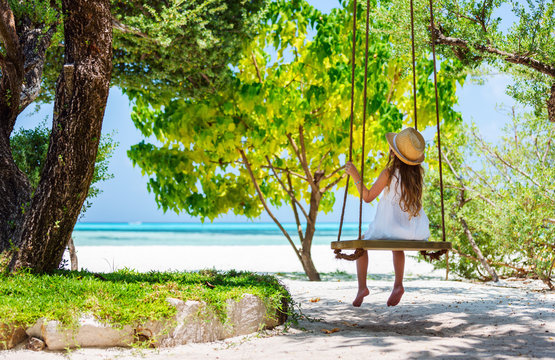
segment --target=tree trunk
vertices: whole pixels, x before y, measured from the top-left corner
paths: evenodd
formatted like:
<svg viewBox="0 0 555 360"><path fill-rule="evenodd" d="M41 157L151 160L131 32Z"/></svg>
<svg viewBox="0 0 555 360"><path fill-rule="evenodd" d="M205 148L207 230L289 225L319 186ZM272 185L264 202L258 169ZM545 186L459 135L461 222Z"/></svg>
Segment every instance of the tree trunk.
<svg viewBox="0 0 555 360"><path fill-rule="evenodd" d="M484 257L481 251L477 245L471 233L465 220L461 216L460 221L464 229L465 234L466 234L470 244L477 256L482 265L492 278L494 282L498 282L499 280L498 276L495 271L488 263Z"/></svg>
<svg viewBox="0 0 555 360"><path fill-rule="evenodd" d="M14 162L9 144L9 138L0 134L0 233L0 253L11 248L15 242L13 236L18 224L22 221L24 214L23 210L25 205L30 199L31 188L28 179L19 169Z"/></svg>
<svg viewBox="0 0 555 360"><path fill-rule="evenodd" d="M108 92L112 65L112 38L110 4L109 0L62 0L62 9L64 16L65 48L65 64L58 80L54 110L53 125L47 157L39 184L22 220L17 226L14 236L14 242L19 249L15 254L10 264L10 269L29 268L38 272L55 270L61 260L65 247L69 241L92 179Z"/></svg>
<svg viewBox="0 0 555 360"><path fill-rule="evenodd" d="M26 177L16 166L13 159L10 146L10 136L15 124L20 105L20 94L23 88L24 72L24 56L17 31L14 17L8 2L4 0L0 0L0 39L3 52L0 58L0 252L10 248L14 242L13 234L17 224L21 219L23 206L30 198L30 186Z"/></svg>
<svg viewBox="0 0 555 360"><path fill-rule="evenodd" d="M315 226L319 208L319 203L321 199L321 194L319 190L313 190L311 191L310 202L310 206L308 214L309 221L307 223L305 232L302 243L301 258L303 267L310 281L319 281L321 280L320 276L313 263L311 256L311 248L315 230Z"/></svg>
<svg viewBox="0 0 555 360"><path fill-rule="evenodd" d="M547 105L548 115L549 121L554 122L555 122L555 83L553 83L551 88L551 92L550 96L547 101Z"/></svg>
<svg viewBox="0 0 555 360"><path fill-rule="evenodd" d="M46 51L49 46L57 24L52 24L49 29L44 29L44 24L33 23L30 19L23 17L17 24L8 2L0 0L0 39L6 55L0 59L1 74L0 79L0 200L0 253L11 248L15 241L13 236L18 224L23 220L24 210L30 201L31 193L30 184L25 174L19 170L14 162L10 146L10 136L13 130L17 117L39 94Z"/></svg>
<svg viewBox="0 0 555 360"><path fill-rule="evenodd" d="M68 249L70 257L70 265L71 263L70 269L76 271L79 269L78 266L78 260L76 251L73 238L71 236L70 239L68 243Z"/></svg>
<svg viewBox="0 0 555 360"><path fill-rule="evenodd" d="M321 281L320 275L316 269L312 260L311 253L310 249L305 250L304 246L302 250L301 248L301 260L303 268L310 281Z"/></svg>

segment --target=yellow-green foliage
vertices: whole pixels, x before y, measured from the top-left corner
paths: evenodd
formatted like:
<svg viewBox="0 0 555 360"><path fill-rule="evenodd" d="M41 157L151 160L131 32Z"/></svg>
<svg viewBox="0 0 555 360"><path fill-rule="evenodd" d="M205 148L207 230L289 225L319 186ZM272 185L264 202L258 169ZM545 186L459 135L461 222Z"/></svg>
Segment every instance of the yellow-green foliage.
<svg viewBox="0 0 555 360"><path fill-rule="evenodd" d="M318 210L331 211L335 200L332 190L343 174L341 168L349 151L349 131L351 99L351 39L353 18L351 4L347 3L325 15L304 1L280 1L271 2L257 36L245 46L236 63L232 64L235 72L232 80L225 86L197 99L173 97L165 102L153 102L149 95L137 96L132 119L145 137L154 135L161 146L143 142L132 147L128 153L133 162L151 177L148 187L163 210L182 211L211 220L229 211L249 217L258 217L263 210L239 150L245 153L265 198L275 206L290 205L290 193L285 191L270 163L297 199L309 200L314 188L308 184L306 172L325 174L318 184L323 195ZM361 152L365 45L364 9L360 8L358 14L354 117L354 160L358 163L364 158L366 179L376 178L386 161L388 149L384 136L387 132L400 130L403 125L414 124L413 118L409 53L394 57L389 38L380 31L371 30L369 37L367 120L365 154ZM439 73L440 115L444 123L460 122L460 116L454 109L456 84L464 80L455 61L443 61ZM435 123L435 95L432 79L433 63L424 55L418 60L417 71L418 80L419 128ZM293 143L305 149L302 160L295 150ZM371 28L383 26L371 19ZM310 39L310 28L317 31Z"/></svg>

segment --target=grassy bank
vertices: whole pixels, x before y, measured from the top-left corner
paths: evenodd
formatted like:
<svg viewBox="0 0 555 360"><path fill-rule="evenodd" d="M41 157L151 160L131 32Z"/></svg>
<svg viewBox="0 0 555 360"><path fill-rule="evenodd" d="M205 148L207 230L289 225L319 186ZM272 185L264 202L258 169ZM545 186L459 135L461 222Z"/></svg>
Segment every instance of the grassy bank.
<svg viewBox="0 0 555 360"><path fill-rule="evenodd" d="M185 300L194 300L206 302L208 311L213 311L221 320L226 321L225 304L228 299L240 299L245 292L256 295L265 301L268 309L282 309L283 299L289 300L289 295L284 287L272 276L262 276L251 273L230 271L225 273L213 271L187 272L159 272L141 273L131 270L121 270L116 272L97 274L84 271L60 271L45 275L38 275L21 272L14 274L0 275L0 324L10 324L25 327L32 325L40 318L59 321L66 326L75 325L80 314L89 313L104 322L117 326L137 324L150 320L156 320L173 316L177 310L165 301L169 297Z"/></svg>

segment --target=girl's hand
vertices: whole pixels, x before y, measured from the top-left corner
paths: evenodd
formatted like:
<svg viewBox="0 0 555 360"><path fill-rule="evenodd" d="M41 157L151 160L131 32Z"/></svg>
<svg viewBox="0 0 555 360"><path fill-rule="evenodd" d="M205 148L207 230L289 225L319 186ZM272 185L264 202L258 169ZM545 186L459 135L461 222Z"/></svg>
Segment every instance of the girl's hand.
<svg viewBox="0 0 555 360"><path fill-rule="evenodd" d="M357 169L351 161L347 161L345 165L345 172L356 180L359 178Z"/></svg>

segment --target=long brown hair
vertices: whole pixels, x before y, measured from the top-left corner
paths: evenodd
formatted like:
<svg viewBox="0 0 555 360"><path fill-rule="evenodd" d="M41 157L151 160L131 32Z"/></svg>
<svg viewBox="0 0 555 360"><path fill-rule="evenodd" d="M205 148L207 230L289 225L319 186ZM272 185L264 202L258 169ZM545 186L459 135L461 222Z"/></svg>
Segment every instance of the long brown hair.
<svg viewBox="0 0 555 360"><path fill-rule="evenodd" d="M401 183L400 206L402 210L409 213L410 217L417 217L422 207L423 177L424 170L420 164L416 165L409 165L404 163L395 155L393 151L390 150L388 162L386 166L389 171L387 186L389 187L393 178L397 174L400 178L397 180Z"/></svg>

